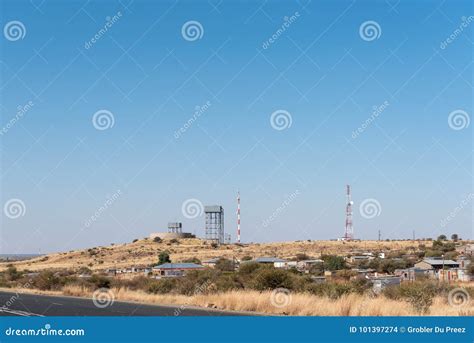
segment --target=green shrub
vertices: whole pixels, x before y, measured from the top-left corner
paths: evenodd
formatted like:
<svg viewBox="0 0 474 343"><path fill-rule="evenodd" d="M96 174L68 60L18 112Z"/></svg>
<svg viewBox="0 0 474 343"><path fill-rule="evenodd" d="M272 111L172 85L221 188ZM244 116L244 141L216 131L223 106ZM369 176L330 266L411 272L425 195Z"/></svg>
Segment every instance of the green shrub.
<svg viewBox="0 0 474 343"><path fill-rule="evenodd" d="M34 287L39 289L42 290L59 290L64 285L66 280L65 279L58 276L54 273L51 271L42 271L38 276L37 275L33 281L33 283Z"/></svg>
<svg viewBox="0 0 474 343"><path fill-rule="evenodd" d="M246 262L248 263L243 263L240 265L238 273L242 276L250 275L254 272L262 267L263 266L255 262Z"/></svg>
<svg viewBox="0 0 474 343"><path fill-rule="evenodd" d="M234 271L235 267L234 261L228 259L222 258L220 258L217 262L215 266L215 269L222 271Z"/></svg>
<svg viewBox="0 0 474 343"><path fill-rule="evenodd" d="M159 280L155 281L149 283L147 289L145 290L149 293L158 294L163 294L172 292L175 289L176 285L176 279L172 278L164 278Z"/></svg>
<svg viewBox="0 0 474 343"><path fill-rule="evenodd" d="M324 269L332 271L337 270L346 269L346 263L344 257L340 256L332 255L324 255L323 254L322 259L324 262Z"/></svg>
<svg viewBox="0 0 474 343"><path fill-rule="evenodd" d="M110 288L111 281L110 278L100 275L94 274L88 280L88 282L94 286L94 288Z"/></svg>
<svg viewBox="0 0 474 343"><path fill-rule="evenodd" d="M294 285L293 280L293 275L289 272L285 270L277 269L266 269L261 269L255 272L255 275L253 283L253 288L257 290L266 290L280 288L280 287L289 289L293 289Z"/></svg>
<svg viewBox="0 0 474 343"><path fill-rule="evenodd" d="M342 295L350 293L354 290L349 284L343 283L322 283L320 284L312 284L308 285L306 290L310 293L319 296L323 297L328 297L332 299L339 299Z"/></svg>

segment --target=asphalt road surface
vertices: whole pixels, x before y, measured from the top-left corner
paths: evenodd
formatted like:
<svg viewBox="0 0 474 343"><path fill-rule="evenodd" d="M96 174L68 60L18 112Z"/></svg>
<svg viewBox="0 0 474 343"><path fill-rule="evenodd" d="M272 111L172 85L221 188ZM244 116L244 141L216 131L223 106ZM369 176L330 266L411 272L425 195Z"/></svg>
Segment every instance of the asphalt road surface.
<svg viewBox="0 0 474 343"><path fill-rule="evenodd" d="M92 299L72 297L11 293L2 291L0 294L0 316L179 316L228 316L243 315L242 313L184 306L178 306L146 305L142 304L116 301L104 307L99 307L95 305Z"/></svg>

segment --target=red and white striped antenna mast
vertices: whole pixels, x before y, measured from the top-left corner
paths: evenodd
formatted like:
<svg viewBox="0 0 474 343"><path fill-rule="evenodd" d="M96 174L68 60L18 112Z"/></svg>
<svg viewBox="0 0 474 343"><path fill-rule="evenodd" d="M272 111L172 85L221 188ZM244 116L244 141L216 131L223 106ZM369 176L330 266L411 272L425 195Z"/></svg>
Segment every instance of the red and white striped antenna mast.
<svg viewBox="0 0 474 343"><path fill-rule="evenodd" d="M238 190L237 201L237 243L240 243L240 208L240 193Z"/></svg>
<svg viewBox="0 0 474 343"><path fill-rule="evenodd" d="M347 201L346 208L346 218L345 229L344 240L352 240L353 238L353 227L352 214L353 216L352 208L353 202L351 198L351 189L350 185L347 185L346 188Z"/></svg>

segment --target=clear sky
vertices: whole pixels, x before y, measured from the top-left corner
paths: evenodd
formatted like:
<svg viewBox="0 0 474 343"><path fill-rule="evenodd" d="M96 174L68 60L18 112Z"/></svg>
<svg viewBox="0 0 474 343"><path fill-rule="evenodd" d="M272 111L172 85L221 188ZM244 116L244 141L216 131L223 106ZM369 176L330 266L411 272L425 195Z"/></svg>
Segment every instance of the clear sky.
<svg viewBox="0 0 474 343"><path fill-rule="evenodd" d="M130 241L166 229L168 221L182 221L185 230L203 236L204 218L182 208L184 204L222 205L226 212L226 231L236 236L236 193L241 190L242 242L340 238L344 233L346 183L353 188L355 237L365 239L393 238L430 237L454 233L472 239L473 225L473 80L472 76L474 12L471 1L159 1L121 1L1 1L1 133L1 253L41 253Z"/></svg>

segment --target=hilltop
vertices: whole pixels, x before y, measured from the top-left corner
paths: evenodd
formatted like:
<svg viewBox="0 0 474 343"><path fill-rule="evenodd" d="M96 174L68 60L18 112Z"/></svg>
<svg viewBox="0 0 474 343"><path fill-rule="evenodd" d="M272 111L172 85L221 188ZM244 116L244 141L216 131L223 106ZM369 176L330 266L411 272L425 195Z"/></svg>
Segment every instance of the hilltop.
<svg viewBox="0 0 474 343"><path fill-rule="evenodd" d="M243 244L232 244L216 247L201 239L195 238L164 240L159 243L147 238L129 243L95 247L81 250L73 250L68 252L54 253L25 261L19 261L11 263L19 270L38 271L48 269L68 269L77 270L82 267L86 267L94 271L100 271L110 268L120 268L143 265L152 265L157 263L159 252L168 251L173 262L180 262L196 258L202 261L215 257L221 257L241 259L247 257L272 256L287 259L295 258L297 254L303 254L316 258L326 254L331 254L343 256L368 251L372 252L376 251L413 253L424 247L432 246L430 241L353 241L349 242L337 241L303 241ZM9 263L0 263L0 270L4 270Z"/></svg>

